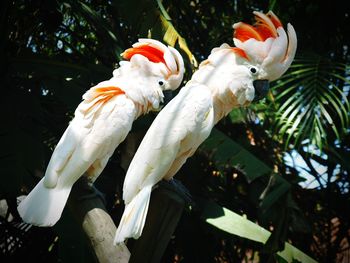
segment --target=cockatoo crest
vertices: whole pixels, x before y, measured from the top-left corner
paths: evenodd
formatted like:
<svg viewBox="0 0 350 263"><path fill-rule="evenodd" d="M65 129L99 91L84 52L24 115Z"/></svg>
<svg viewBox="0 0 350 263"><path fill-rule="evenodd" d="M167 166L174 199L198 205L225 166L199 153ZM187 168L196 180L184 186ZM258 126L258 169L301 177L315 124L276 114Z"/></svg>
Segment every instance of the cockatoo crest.
<svg viewBox="0 0 350 263"><path fill-rule="evenodd" d="M125 94L135 102L140 107L140 111L138 115L142 113L146 113L152 109L158 109L160 104L163 100L163 90L174 90L180 86L185 70L182 57L178 51L172 47L168 47L156 40L150 39L139 39L138 42L134 43L131 48L126 49L122 54L123 60L119 62L120 66L113 71L113 76L110 80L101 82L85 93L83 97L85 101L85 106L78 109L84 114L89 114L92 116L96 112L111 99L118 95Z"/></svg>
<svg viewBox="0 0 350 263"><path fill-rule="evenodd" d="M139 39L139 42L135 43L132 47L124 51L122 55L125 60L131 60L134 55L141 55L146 58L151 62L156 63L161 63L165 66L167 73L167 82L170 84L164 89L176 89L180 84L183 78L183 75L185 71L184 64L182 57L178 51L170 46L166 46L160 42L152 39Z"/></svg>
<svg viewBox="0 0 350 263"><path fill-rule="evenodd" d="M297 38L293 26L290 24L287 25L287 35L282 24L276 15L271 10L266 14L255 11L254 13L256 22L254 25L250 25L243 22L240 22L233 25L234 30L234 38L233 38L236 48L232 49L235 53L248 60L250 65L258 65L260 69L258 79L266 79L270 81L277 79L288 69L294 58L297 46Z"/></svg>

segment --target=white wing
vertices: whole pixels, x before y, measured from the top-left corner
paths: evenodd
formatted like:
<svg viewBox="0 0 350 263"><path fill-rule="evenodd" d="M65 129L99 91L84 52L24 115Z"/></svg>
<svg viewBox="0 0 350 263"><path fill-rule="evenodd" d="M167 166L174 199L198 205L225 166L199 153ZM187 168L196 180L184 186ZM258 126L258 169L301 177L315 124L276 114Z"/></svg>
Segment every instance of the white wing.
<svg viewBox="0 0 350 263"><path fill-rule="evenodd" d="M76 112L76 116L72 121L57 146L53 154L47 169L44 179L45 186L51 188L56 187L58 180L62 180L59 185L72 184L88 169L89 176L96 177L102 170L117 146L123 141L130 130L133 121L135 117L135 105L123 95L112 98L101 107L94 107L98 110L92 109L93 113L85 112L81 114L86 105L85 101L80 104Z"/></svg>
<svg viewBox="0 0 350 263"><path fill-rule="evenodd" d="M178 94L158 115L147 132L140 145L128 169L124 183L123 192L123 199L127 205L137 194L140 190L146 186L153 185L165 177L169 179L178 171L189 156L193 154L197 148L209 135L214 123L214 117L212 101L212 95L207 87L203 85L192 85L185 86Z"/></svg>
<svg viewBox="0 0 350 263"><path fill-rule="evenodd" d="M114 97L104 103L103 107L96 107L92 108L86 100L81 103L77 109L75 117L70 124L57 146L52 156L44 177L20 204L18 210L23 220L34 225L45 226L50 226L55 224L59 220L67 200L73 184L86 171L92 181L100 174L115 149L128 133L130 129L136 113L135 105L123 95Z"/></svg>

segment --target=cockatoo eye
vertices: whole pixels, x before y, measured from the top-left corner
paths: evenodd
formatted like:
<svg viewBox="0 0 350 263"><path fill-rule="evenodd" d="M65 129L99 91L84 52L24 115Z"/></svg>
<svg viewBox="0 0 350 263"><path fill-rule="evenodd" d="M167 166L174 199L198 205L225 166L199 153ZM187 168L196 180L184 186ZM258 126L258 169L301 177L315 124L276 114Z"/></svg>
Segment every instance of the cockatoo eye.
<svg viewBox="0 0 350 263"><path fill-rule="evenodd" d="M159 80L158 83L161 87L162 86L164 85L164 81L163 80Z"/></svg>
<svg viewBox="0 0 350 263"><path fill-rule="evenodd" d="M258 68L252 67L251 66L250 71L252 74L256 74L258 72L257 69Z"/></svg>

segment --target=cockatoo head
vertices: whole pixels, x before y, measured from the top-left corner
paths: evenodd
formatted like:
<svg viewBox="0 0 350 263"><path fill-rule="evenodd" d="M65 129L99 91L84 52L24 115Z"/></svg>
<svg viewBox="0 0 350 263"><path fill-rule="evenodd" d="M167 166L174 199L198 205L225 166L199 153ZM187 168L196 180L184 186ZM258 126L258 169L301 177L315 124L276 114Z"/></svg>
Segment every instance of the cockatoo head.
<svg viewBox="0 0 350 263"><path fill-rule="evenodd" d="M268 83L279 78L290 66L295 56L297 45L297 39L295 31L291 24L287 24L287 34L286 32L277 16L271 11L266 14L256 11L254 12L256 23L252 25L240 22L233 25L234 33L235 53L242 58L243 63L248 67L253 79L253 83L255 91L255 95L254 100L258 100L266 95L268 90Z"/></svg>
<svg viewBox="0 0 350 263"><path fill-rule="evenodd" d="M165 45L158 41L153 39L139 39L137 43L133 44L132 48L125 50L122 55L125 60L129 60L131 64L139 67L138 74L146 76L148 80L151 80L153 85L158 85L161 90L174 90L178 88L182 81L185 70L182 57L176 49Z"/></svg>

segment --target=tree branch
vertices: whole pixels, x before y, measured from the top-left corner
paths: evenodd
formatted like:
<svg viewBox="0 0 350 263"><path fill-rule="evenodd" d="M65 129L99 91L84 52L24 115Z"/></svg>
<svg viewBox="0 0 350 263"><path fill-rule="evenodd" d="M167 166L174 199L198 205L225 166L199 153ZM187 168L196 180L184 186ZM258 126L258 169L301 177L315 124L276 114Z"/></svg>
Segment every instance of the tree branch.
<svg viewBox="0 0 350 263"><path fill-rule="evenodd" d="M77 220L85 233L89 244L99 263L125 263L129 261L130 253L127 247L123 244L118 246L114 246L113 242L116 231L116 227L113 221L107 212L102 200L90 186L86 177L82 176L74 185L68 201L68 205L74 216Z"/></svg>

